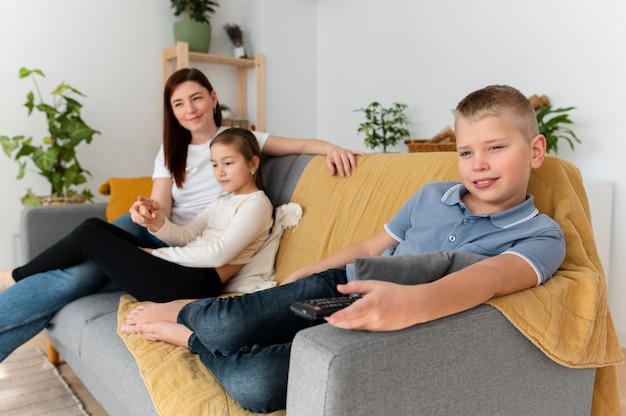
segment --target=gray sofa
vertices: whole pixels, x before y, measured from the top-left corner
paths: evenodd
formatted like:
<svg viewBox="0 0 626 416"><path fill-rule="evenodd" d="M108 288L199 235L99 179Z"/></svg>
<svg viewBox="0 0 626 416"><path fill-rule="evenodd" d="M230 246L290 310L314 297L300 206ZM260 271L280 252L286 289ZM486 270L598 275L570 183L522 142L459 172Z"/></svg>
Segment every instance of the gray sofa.
<svg viewBox="0 0 626 416"><path fill-rule="evenodd" d="M586 415L590 413L595 370L565 368L550 360L523 336L494 308L484 305L471 310L426 324L391 333L375 333L339 330L324 324L298 333L293 345L289 382L287 414L291 416L358 415ZM149 416L156 412L133 358L116 332L116 316L120 292L94 294L75 301L58 311L47 330L47 335L54 346L93 395L112 416ZM31 258L87 217L105 217L105 203L29 208L24 210L21 227L24 259ZM264 173L270 197L276 205L289 201L300 175L311 156L288 156L267 160Z"/></svg>

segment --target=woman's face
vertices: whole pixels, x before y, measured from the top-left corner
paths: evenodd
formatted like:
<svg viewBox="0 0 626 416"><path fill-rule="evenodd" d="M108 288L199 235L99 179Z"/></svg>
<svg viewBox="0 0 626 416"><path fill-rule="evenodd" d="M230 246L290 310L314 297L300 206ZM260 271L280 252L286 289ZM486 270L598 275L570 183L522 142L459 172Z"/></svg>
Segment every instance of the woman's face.
<svg viewBox="0 0 626 416"><path fill-rule="evenodd" d="M216 128L215 122L213 118L214 109L217 104L217 96L215 91L210 92L205 88L196 82L192 81L187 81L174 88L170 98L170 104L174 115L180 124L192 133L201 133L207 130Z"/></svg>

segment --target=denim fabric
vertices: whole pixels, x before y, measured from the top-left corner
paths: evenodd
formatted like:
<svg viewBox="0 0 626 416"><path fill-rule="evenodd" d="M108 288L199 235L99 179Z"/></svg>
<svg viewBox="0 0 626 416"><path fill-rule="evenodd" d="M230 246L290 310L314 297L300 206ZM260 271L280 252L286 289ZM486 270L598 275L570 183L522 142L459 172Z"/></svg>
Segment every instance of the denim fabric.
<svg viewBox="0 0 626 416"><path fill-rule="evenodd" d="M216 377L229 394L245 408L255 412L269 412L286 407L287 380L291 342L299 330L325 322L320 320L314 322L297 317L290 310L291 303L298 300L340 296L335 285L346 283L345 269L332 269L289 284L237 297L204 299L185 305L178 315L178 322L194 331L189 340L189 347Z"/></svg>
<svg viewBox="0 0 626 416"><path fill-rule="evenodd" d="M62 270L53 270L37 274L21 280L4 291L0 292L0 361L4 360L11 352L37 334L47 326L56 311L74 300L100 290L112 290L111 280L94 264L90 262L85 263ZM132 222L129 215L125 215L114 221L117 226L150 243L155 244L155 237L144 228Z"/></svg>

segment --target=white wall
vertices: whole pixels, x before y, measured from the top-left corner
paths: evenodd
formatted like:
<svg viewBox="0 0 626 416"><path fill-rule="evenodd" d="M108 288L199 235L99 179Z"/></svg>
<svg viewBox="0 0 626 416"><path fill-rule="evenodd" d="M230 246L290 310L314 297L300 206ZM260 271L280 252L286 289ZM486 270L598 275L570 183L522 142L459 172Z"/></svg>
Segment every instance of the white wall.
<svg viewBox="0 0 626 416"><path fill-rule="evenodd" d="M221 27L225 22L241 23L248 51L267 54L266 103L268 131L278 135L325 138L347 147L365 150L362 137L356 135L360 114L352 111L376 99L386 104L396 101L408 103L412 137L429 137L453 122L450 111L468 92L492 83L508 83L528 94L546 94L556 106L577 106L571 117L583 142L574 153L563 147L559 154L578 164L586 180L607 180L615 183L614 213L625 210L626 171L619 168L624 147L622 120L626 90L626 56L621 53L626 36L619 0L569 1L566 8L559 0L515 2L443 0L438 2L389 0L383 5L375 0L223 0L214 18L213 53L231 54L231 47ZM125 1L33 0L26 2L0 2L0 32L2 60L0 67L0 135L32 134L41 137L42 123L27 117L22 105L30 81L16 79L19 66L36 67L46 71L45 91L65 80L89 96L85 102L85 119L102 133L91 145L81 150L80 159L93 175L90 185L93 191L109 176L133 176L150 174L154 154L161 138L161 48L172 44L171 24L174 20L168 1L140 0ZM14 267L13 236L18 233L19 197L28 186L45 193L47 186L36 174L16 182L17 165L0 154L3 197L0 212L3 221L0 236L0 267ZM626 220L615 215L613 232L609 302L623 346L626 342L626 273L625 242L618 237L626 230ZM213 81L223 102L234 102L234 89L230 87L231 72L222 68L202 67Z"/></svg>
<svg viewBox="0 0 626 416"><path fill-rule="evenodd" d="M626 94L626 56L623 52L626 30L622 22L622 3L616 0L582 1L531 0L520 2L442 0L437 2L390 0L382 8L380 0L318 0L318 135L332 139L346 147L363 148L363 140L356 132L361 114L350 112L376 99L387 105L395 101L408 103L412 137L428 138L452 122L451 109L469 92L489 84L508 83L528 94L546 94L556 106L577 106L572 113L576 132L583 142L573 153L564 145L558 153L579 166L585 180L607 180L615 183L614 213L626 211L626 172L622 156L626 150L623 118ZM622 345L626 345L626 258L626 241L620 237L626 230L626 219L615 214L613 223L609 302ZM397 150L405 151L404 145Z"/></svg>

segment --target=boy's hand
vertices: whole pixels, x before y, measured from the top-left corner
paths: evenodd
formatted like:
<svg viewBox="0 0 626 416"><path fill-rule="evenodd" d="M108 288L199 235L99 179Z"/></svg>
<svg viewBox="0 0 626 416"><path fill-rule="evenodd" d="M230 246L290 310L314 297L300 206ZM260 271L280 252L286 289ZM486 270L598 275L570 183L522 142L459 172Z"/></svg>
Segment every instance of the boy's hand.
<svg viewBox="0 0 626 416"><path fill-rule="evenodd" d="M347 307L334 313L326 318L327 322L336 327L346 329L355 329L375 331L392 331L406 328L416 323L414 314L418 300L412 292L415 286L408 286L376 280L362 280L360 281L353 281L345 285L338 285L337 289L344 294L364 294L365 296Z"/></svg>

